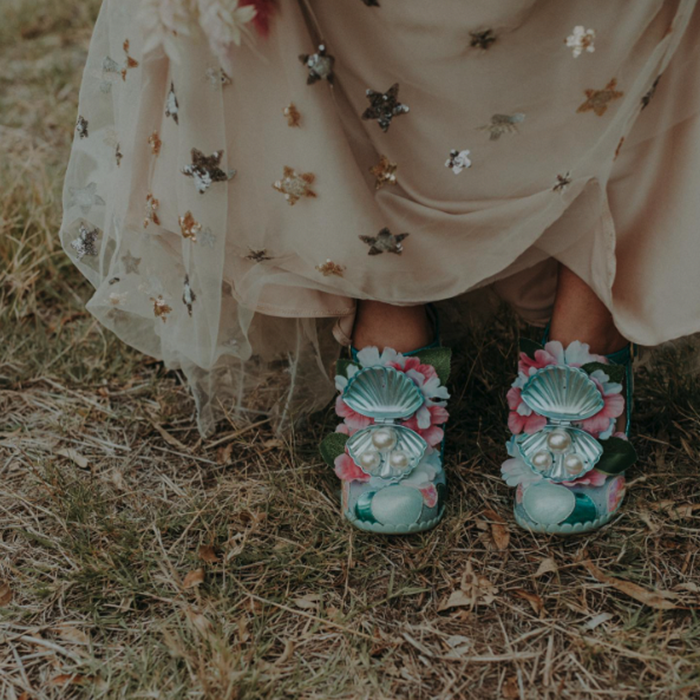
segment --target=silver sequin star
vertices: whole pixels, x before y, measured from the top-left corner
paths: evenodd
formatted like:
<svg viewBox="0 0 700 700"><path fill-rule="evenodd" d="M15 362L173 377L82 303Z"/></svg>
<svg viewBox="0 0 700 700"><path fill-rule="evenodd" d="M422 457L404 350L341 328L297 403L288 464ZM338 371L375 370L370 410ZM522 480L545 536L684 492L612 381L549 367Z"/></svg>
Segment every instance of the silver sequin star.
<svg viewBox="0 0 700 700"><path fill-rule="evenodd" d="M403 233L396 235L392 234L389 229L385 227L374 237L360 235L359 238L365 243L370 246L368 253L370 255L377 255L386 252L397 254L401 254L403 251L402 241L409 236L409 233Z"/></svg>
<svg viewBox="0 0 700 700"><path fill-rule="evenodd" d="M223 150L219 150L210 156L205 156L204 153L193 147L191 151L192 164L183 167L181 171L185 175L194 179L197 190L201 194L205 193L209 188L213 182L223 182L231 179L236 175L236 170L231 170L227 173L219 167L223 154Z"/></svg>
<svg viewBox="0 0 700 700"><path fill-rule="evenodd" d="M76 130L80 138L87 138L89 135L89 124L87 120L81 115L79 115L77 121L76 126Z"/></svg>
<svg viewBox="0 0 700 700"><path fill-rule="evenodd" d="M99 232L96 228L92 229L88 228L86 224L81 223L79 229L79 236L71 242L71 246L75 251L79 260L86 256L97 256L98 252L96 242Z"/></svg>
<svg viewBox="0 0 700 700"><path fill-rule="evenodd" d="M334 79L333 66L335 61L334 57L328 54L325 45L321 44L318 48L317 52L313 54L301 54L298 59L305 65L308 70L307 84L313 84L318 81L325 79L332 84Z"/></svg>
<svg viewBox="0 0 700 700"><path fill-rule="evenodd" d="M409 107L399 102L398 99L399 83L394 83L387 92L382 93L369 89L366 90L366 95L371 104L362 115L362 119L367 120L376 119L382 131L387 132L393 118L402 114L409 112Z"/></svg>
<svg viewBox="0 0 700 700"><path fill-rule="evenodd" d="M165 116L173 119L176 124L179 124L179 104L177 99L173 82L171 82L169 91L166 97L166 103Z"/></svg>
<svg viewBox="0 0 700 700"><path fill-rule="evenodd" d="M193 305L197 297L191 287L188 274L186 275L184 280L183 293L182 300L187 308L189 316L192 316Z"/></svg>
<svg viewBox="0 0 700 700"><path fill-rule="evenodd" d="M91 209L93 205L105 206L105 200L96 193L97 183L93 182L82 188L77 188L69 187L70 196L67 203L68 207L77 206L79 207L83 215L87 215Z"/></svg>

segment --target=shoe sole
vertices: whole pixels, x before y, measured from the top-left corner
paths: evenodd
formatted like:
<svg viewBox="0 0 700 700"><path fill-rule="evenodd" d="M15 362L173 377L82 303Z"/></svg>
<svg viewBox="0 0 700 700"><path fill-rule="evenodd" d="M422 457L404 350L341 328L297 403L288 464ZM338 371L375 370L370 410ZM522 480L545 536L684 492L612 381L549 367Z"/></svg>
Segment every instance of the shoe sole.
<svg viewBox="0 0 700 700"><path fill-rule="evenodd" d="M524 519L514 510L514 516L517 524L522 528L531 532L561 536L567 536L580 534L589 532L600 528L609 522L617 513L617 509L613 512L600 517L595 520L584 523L557 525L544 525L535 523Z"/></svg>
<svg viewBox="0 0 700 700"><path fill-rule="evenodd" d="M357 519L348 511L345 512L345 517L352 525L361 530L380 534L391 535L397 535L412 534L425 531L434 527L439 523L443 516L445 511L444 506L435 518L426 521L414 523L406 526L384 525L380 523L371 523Z"/></svg>

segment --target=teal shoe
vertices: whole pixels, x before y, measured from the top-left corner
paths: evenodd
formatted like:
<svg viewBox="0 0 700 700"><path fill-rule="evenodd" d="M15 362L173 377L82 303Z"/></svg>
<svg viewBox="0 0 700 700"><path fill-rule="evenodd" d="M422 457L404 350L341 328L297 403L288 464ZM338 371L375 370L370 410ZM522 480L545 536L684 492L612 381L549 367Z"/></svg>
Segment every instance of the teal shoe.
<svg viewBox="0 0 700 700"><path fill-rule="evenodd" d="M516 522L526 530L561 535L577 534L597 529L609 521L617 512L625 495L625 472L636 460L636 452L628 440L633 387L633 344L607 357L591 353L588 345L575 341L565 349L557 340L540 345L526 340L521 346L518 376L508 393L509 415L508 425L513 435L507 444L509 458L502 466L502 475L507 484L517 489L514 510ZM617 418L626 415L625 432L616 432Z"/></svg>
<svg viewBox="0 0 700 700"><path fill-rule="evenodd" d="M443 516L446 487L443 465L444 425L448 418L446 405L449 394L444 386L449 374L451 351L436 343L404 355L386 347L381 354L375 346L352 351L351 359L339 360L337 367L336 386L340 392L336 402L336 412L343 420L334 433L326 437L321 445L321 454L342 481L341 501L344 516L359 529L385 534L405 534L423 531L434 527Z"/></svg>

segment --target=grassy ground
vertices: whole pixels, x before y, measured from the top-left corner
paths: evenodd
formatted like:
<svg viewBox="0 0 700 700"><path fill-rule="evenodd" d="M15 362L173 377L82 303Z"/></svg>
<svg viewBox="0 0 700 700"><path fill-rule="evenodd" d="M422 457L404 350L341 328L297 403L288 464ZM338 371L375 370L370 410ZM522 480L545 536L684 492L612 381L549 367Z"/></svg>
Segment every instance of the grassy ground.
<svg viewBox="0 0 700 700"><path fill-rule="evenodd" d="M316 444L334 420L326 413L309 429L280 439L261 426L228 425L204 443L195 431L192 403L179 377L117 342L82 309L90 290L59 249L60 188L75 117L78 86L97 1L0 0L0 449L0 698L33 698L700 698L700 560L700 497L697 478L700 384L689 374L690 349L680 346L658 353L652 375L640 369L635 440L643 459L632 475L629 503L614 525L597 534L562 541L524 534L511 525L510 492L500 480L505 392L515 364L514 326L504 318L479 331L457 354L448 465L452 488L446 520L432 533L395 540L354 532L338 518L336 478L317 456ZM464 606L442 609L452 592L462 589Z"/></svg>

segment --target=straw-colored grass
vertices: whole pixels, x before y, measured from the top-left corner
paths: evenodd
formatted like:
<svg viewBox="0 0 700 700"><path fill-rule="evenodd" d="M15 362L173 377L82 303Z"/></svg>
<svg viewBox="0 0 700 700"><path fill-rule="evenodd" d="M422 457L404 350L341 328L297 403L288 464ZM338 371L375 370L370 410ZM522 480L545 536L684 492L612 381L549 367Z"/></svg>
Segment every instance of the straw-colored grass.
<svg viewBox="0 0 700 700"><path fill-rule="evenodd" d="M376 698L700 698L700 534L698 381L691 375L692 347L681 345L656 354L655 364L639 370L635 438L642 460L631 476L630 497L621 515L602 532L565 541L523 534L511 524L510 493L498 476L504 440L504 395L515 365L515 328L506 315L478 331L456 353L448 460L451 493L445 522L428 534L393 539L355 532L338 517L338 480L319 458L315 446L334 421L329 411L303 431L280 438L263 425L226 424L211 440L201 441L194 427L192 403L179 377L119 343L83 310L90 291L58 245L61 181L73 130L81 71L97 0L0 0L0 619L0 698ZM464 590L464 606L442 610L451 592Z"/></svg>

